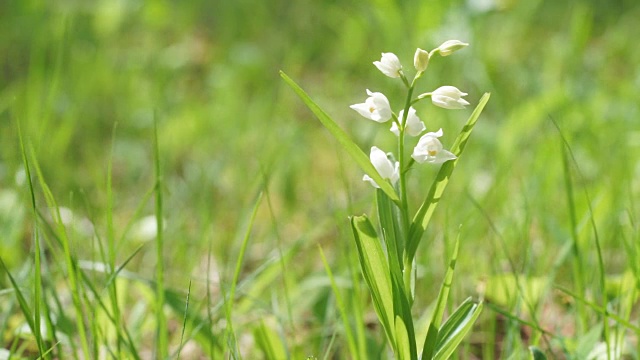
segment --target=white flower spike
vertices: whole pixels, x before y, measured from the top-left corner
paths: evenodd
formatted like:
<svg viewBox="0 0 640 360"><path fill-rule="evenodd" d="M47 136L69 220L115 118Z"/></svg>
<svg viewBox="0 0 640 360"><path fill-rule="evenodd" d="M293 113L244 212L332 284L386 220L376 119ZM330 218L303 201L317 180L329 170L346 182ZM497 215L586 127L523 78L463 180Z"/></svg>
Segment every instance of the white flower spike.
<svg viewBox="0 0 640 360"><path fill-rule="evenodd" d="M374 167L382 178L385 179L390 180L392 184L398 181L399 177L399 162L396 161L395 164L390 160L388 158L385 152L378 148L373 146L370 153L370 160ZM379 189L379 185L368 175L363 175L363 181L369 182L373 186Z"/></svg>
<svg viewBox="0 0 640 360"><path fill-rule="evenodd" d="M448 56L454 52L463 48L469 45L468 43L464 43L458 40L450 40L446 41L442 44L436 49L441 56Z"/></svg>
<svg viewBox="0 0 640 360"><path fill-rule="evenodd" d="M469 105L469 103L461 97L468 95L464 93L455 87L451 86L442 86L432 92L431 95L432 103L437 106L447 109L464 109L466 105Z"/></svg>
<svg viewBox="0 0 640 360"><path fill-rule="evenodd" d="M392 113L389 102L385 95L379 92L372 92L367 89L366 91L369 96L364 103L356 104L349 106L354 110L364 117L371 120L381 123L388 121L391 117Z"/></svg>
<svg viewBox="0 0 640 360"><path fill-rule="evenodd" d="M395 54L391 53L382 53L381 60L372 63L385 75L392 78L396 78L400 77L400 71L402 70L402 66L398 58Z"/></svg>
<svg viewBox="0 0 640 360"><path fill-rule="evenodd" d="M419 136L426 128L423 122L419 118L416 114L416 110L410 106L406 122L406 127L405 131L407 135L414 136ZM394 122L390 130L393 133L397 136L399 136L399 129L396 123ZM401 110L398 116L398 120L402 121L404 113L404 110Z"/></svg>
<svg viewBox="0 0 640 360"><path fill-rule="evenodd" d="M452 153L443 149L442 143L437 139L443 135L442 128L436 132L430 132L422 136L413 151L412 158L419 163L441 164L447 161L456 159L457 157Z"/></svg>

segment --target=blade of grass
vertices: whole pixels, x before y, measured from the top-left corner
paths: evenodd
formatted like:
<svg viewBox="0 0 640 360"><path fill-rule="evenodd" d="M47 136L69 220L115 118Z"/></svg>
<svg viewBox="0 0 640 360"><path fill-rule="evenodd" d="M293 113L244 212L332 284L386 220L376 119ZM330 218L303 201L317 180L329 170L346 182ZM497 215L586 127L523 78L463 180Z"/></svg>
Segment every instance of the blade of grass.
<svg viewBox="0 0 640 360"><path fill-rule="evenodd" d="M157 114L154 112L154 150L155 184L155 211L157 231L156 240L157 259L156 268L156 301L155 306L157 327L156 338L156 355L158 359L166 359L168 355L168 336L167 321L164 312L164 305L165 301L164 296L165 292L164 285L164 266L163 262L164 254L163 223L163 179L160 162L158 135L158 129Z"/></svg>
<svg viewBox="0 0 640 360"><path fill-rule="evenodd" d="M78 279L78 272L77 261L72 251L69 237L66 228L61 218L60 211L54 196L45 180L35 156L35 151L30 147L32 163L36 172L40 186L44 194L47 205L51 210L56 227L55 231L63 248L64 256L64 260L67 270L67 276L72 297L72 302L74 307L77 330L79 334L81 347L85 357L88 358L90 353L89 346L88 337L85 325L85 312L81 294L82 288Z"/></svg>
<svg viewBox="0 0 640 360"><path fill-rule="evenodd" d="M351 356L356 359L367 359L359 351L353 333L348 314L348 310L342 297L330 267L327 261L321 246L318 243L318 249L328 277L330 281L331 285L342 320L344 329L347 339L347 343Z"/></svg>
<svg viewBox="0 0 640 360"><path fill-rule="evenodd" d="M239 354L237 351L237 345L236 336L233 327L233 320L232 315L236 289L238 283L243 262L254 221L261 203L263 192L259 192L254 205L240 249L240 251L235 265L235 269L229 292L228 297L225 297L225 311L227 323L227 330L226 328L227 335L232 343L233 351Z"/></svg>
<svg viewBox="0 0 640 360"><path fill-rule="evenodd" d="M277 332L267 325L265 319L261 319L258 325L253 332L255 340L258 346L263 351L264 358L269 359L279 359L286 360L290 358L280 337Z"/></svg>
<svg viewBox="0 0 640 360"><path fill-rule="evenodd" d="M190 298L192 281L190 280L186 299L185 308L184 314L182 332L181 330L180 344L178 348L177 359L179 360L180 358L181 351L184 344L184 336L186 328L188 315L189 306L189 302Z"/></svg>
<svg viewBox="0 0 640 360"><path fill-rule="evenodd" d="M572 264L573 276L577 293L584 297L585 291L585 281L584 277L587 272L585 271L582 260L583 255L580 248L578 232L578 222L576 212L575 198L569 163L568 154L563 140L561 146L563 171L566 197L570 218L570 232L573 244L573 259ZM582 303L578 303L577 308L578 315L577 318L578 333L583 333L587 328L588 316Z"/></svg>
<svg viewBox="0 0 640 360"><path fill-rule="evenodd" d="M423 235L449 181L449 179L459 160L474 127L479 117L490 97L490 93L485 93L482 97L455 141L451 148L451 152L455 154L458 158L452 161L445 162L441 167L430 189L426 198L420 207L414 218L410 227L406 250L409 262L414 258L418 245Z"/></svg>
<svg viewBox="0 0 640 360"><path fill-rule="evenodd" d="M116 335L119 339L118 341L126 344L129 349L131 355L134 359L139 360L141 359L135 346L135 344L129 332L125 326L119 328L115 328L116 321L112 314L109 311L109 310L102 300L100 294L90 280L88 275L83 270L79 270L80 275L88 291L92 294L96 301L99 307L103 310L105 314L116 330Z"/></svg>
<svg viewBox="0 0 640 360"><path fill-rule="evenodd" d="M608 360L610 356L610 346L609 342L610 332L610 328L608 322L608 304L606 292L606 277L602 252L601 244L593 210L591 198L586 187L583 187L584 195L587 201L587 206L589 214L589 218L593 233L599 271L599 284L601 288L602 304L603 314L602 312L604 326L603 333L606 346L607 356ZM569 154L577 174L584 185L586 182L571 148L571 147L556 121L550 115L549 117L556 128L560 137L565 145L564 147Z"/></svg>
<svg viewBox="0 0 640 360"><path fill-rule="evenodd" d="M575 299L583 303L598 313L602 315L612 319L616 321L616 322L640 336L640 326L634 324L620 316L608 310L597 304L586 299L578 294L573 293L571 290L558 285L554 287Z"/></svg>
<svg viewBox="0 0 640 360"><path fill-rule="evenodd" d="M307 93L282 71L280 71L280 75L286 83L290 86L324 126L338 141L349 155L353 158L363 171L371 177L389 197L393 201L400 206L400 201L398 196L389 182L381 177L370 161L366 154L351 140L347 133L342 130L332 118L328 115L309 97Z"/></svg>
<svg viewBox="0 0 640 360"><path fill-rule="evenodd" d="M114 212L113 201L112 174L113 162L113 157L115 145L115 139L117 127L117 121L113 127L112 133L111 146L107 168L107 187L106 191L107 203L106 215L107 219L107 263L109 264L108 271L115 272L116 264L117 260L115 238L115 233L113 221L113 210ZM117 282L108 281L107 286L109 290L110 301L113 309L115 322L116 332L117 332L121 325L121 319L120 308L118 302ZM121 351L120 342L117 342L116 352L120 358ZM115 279L115 274L111 275Z"/></svg>
<svg viewBox="0 0 640 360"><path fill-rule="evenodd" d="M23 136L21 129L20 122L16 121L23 163L25 171L30 194L31 204L31 208L33 215L34 227L33 225L34 239L34 260L35 264L34 299L34 315L32 332L35 336L40 356L44 356L44 343L42 338L41 325L41 312L42 290L41 248L37 218L38 220L35 195L27 153L25 149Z"/></svg>
<svg viewBox="0 0 640 360"><path fill-rule="evenodd" d="M34 324L34 316L29 307L28 303L21 290L17 282L9 270L1 257L0 258L0 265L9 278L15 294L18 301L19 306L24 316L28 326L31 331L35 335L36 328ZM44 348L40 349L39 347L40 354L44 353ZM38 345L42 345L39 342Z"/></svg>

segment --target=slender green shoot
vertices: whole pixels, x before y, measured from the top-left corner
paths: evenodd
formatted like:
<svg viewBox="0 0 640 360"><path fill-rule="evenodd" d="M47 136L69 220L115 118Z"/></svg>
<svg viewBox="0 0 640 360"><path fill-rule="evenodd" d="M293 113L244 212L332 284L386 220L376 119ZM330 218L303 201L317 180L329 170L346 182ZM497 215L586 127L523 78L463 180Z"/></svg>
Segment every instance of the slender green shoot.
<svg viewBox="0 0 640 360"><path fill-rule="evenodd" d="M113 219L114 205L112 182L113 156L114 152L116 135L117 123L115 123L113 127L110 153L107 168L107 187L106 189L107 203L106 215L107 219L107 255L108 271L111 273L109 277L115 279L117 256L115 234ZM118 300L117 282L108 280L107 284L109 291L110 300L113 310L114 324L117 332L121 325L121 315ZM117 342L116 348L116 352L120 357L121 351L120 342Z"/></svg>
<svg viewBox="0 0 640 360"><path fill-rule="evenodd" d="M233 319L232 314L233 312L236 288L238 283L242 266L253 226L253 223L255 219L263 196L263 192L260 192L258 195L254 205L240 249L238 257L236 261L235 268L228 296L225 297L225 306L227 325L227 330L226 328L227 335L232 342L234 349L231 350L237 353L237 347L236 336L233 327Z"/></svg>
<svg viewBox="0 0 640 360"><path fill-rule="evenodd" d="M163 217L163 177L161 169L159 149L157 116L154 116L154 153L155 175L155 212L157 228L156 243L157 256L156 271L156 301L155 306L157 327L156 344L156 357L159 359L166 359L168 355L168 336L167 321L164 312L165 297L164 278L164 267L163 263L164 259Z"/></svg>
<svg viewBox="0 0 640 360"><path fill-rule="evenodd" d="M33 331L41 357L44 357L44 342L42 337L41 324L42 314L41 316L42 294L42 274L40 237L38 229L37 212L34 187L32 181L30 168L28 159L24 144L24 141L19 121L16 122L19 137L21 154L22 154L23 164L28 181L34 225L33 227L34 235L35 278L34 287L34 307Z"/></svg>
<svg viewBox="0 0 640 360"><path fill-rule="evenodd" d="M603 313L603 333L606 346L607 358L609 360L611 354L609 341L610 339L610 327L608 323L609 312L607 307L608 303L606 292L606 276L600 240L593 210L592 203L588 190L585 185L583 188L584 195L587 202L587 206L589 214L589 218L593 233L598 263L599 275L599 283L601 290L601 298ZM555 120L551 116L550 118L560 136L571 159L577 174L583 184L586 183L577 161L574 155L569 143Z"/></svg>
<svg viewBox="0 0 640 360"><path fill-rule="evenodd" d="M186 328L188 315L189 306L189 302L190 298L192 281L190 279L189 281L189 285L186 299L185 304L185 309L184 313L183 324L181 333L180 344L179 349L178 347L177 359L180 359L180 356L182 348L184 344L184 336Z"/></svg>
<svg viewBox="0 0 640 360"><path fill-rule="evenodd" d="M344 329L345 332L350 353L355 359L366 359L366 355L361 348L358 347L350 322L349 311L346 306L346 304L342 297L330 267L327 261L321 246L318 244L318 250L326 272L329 278L331 285L342 320Z"/></svg>

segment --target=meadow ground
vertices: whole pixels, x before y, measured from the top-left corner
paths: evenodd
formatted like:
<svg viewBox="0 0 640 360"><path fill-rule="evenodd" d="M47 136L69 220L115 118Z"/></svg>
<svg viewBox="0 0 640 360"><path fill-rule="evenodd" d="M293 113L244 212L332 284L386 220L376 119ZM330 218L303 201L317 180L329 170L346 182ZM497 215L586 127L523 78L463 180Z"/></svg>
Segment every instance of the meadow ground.
<svg viewBox="0 0 640 360"><path fill-rule="evenodd" d="M103 0L92 2L23 0L0 3L0 359L44 358L185 358L303 359L390 358L390 353L360 270L349 217L366 213L375 221L376 196L357 165L279 76L280 69L297 82L367 154L372 145L392 150L396 140L387 127L362 118L348 106L363 101L366 88L385 93L393 104L403 102L403 84L381 74L372 64L384 52L394 52L411 71L415 48L431 49L452 38L471 45L449 57L433 59L417 90L423 92L451 84L467 92L470 108L450 111L426 104L415 105L430 131L445 128L444 145L449 148L484 92L492 93L417 250L414 315L420 331L426 331L456 238L461 242L449 303L451 309L468 297L486 303L481 315L454 355L460 359L526 359L530 345L542 349L549 358L588 359L622 358L637 359L640 351L637 300L640 287L640 126L640 7L635 0L545 1L486 0L450 1L202 1L187 2ZM407 184L409 211L417 211L439 167L415 167ZM360 337L353 343L346 335L351 331ZM322 263L321 248L332 277Z"/></svg>

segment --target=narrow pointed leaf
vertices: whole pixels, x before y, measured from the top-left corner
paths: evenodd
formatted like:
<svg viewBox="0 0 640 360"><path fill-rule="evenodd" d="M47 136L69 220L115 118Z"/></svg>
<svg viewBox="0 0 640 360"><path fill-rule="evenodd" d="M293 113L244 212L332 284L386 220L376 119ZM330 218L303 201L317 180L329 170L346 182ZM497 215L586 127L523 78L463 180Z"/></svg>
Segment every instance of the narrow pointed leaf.
<svg viewBox="0 0 640 360"><path fill-rule="evenodd" d="M476 304L469 298L459 306L443 325L438 335L437 350L433 359L440 360L448 359L455 350L466 335L472 328L475 322L481 313L483 305L482 303Z"/></svg>
<svg viewBox="0 0 640 360"><path fill-rule="evenodd" d="M350 138L346 132L339 127L337 123L316 104L308 95L308 94L281 70L280 74L284 81L290 86L324 126L338 141L352 158L353 158L363 171L371 177L389 197L393 202L400 203L399 198L395 191L389 182L380 176L371 163L368 157Z"/></svg>
<svg viewBox="0 0 640 360"><path fill-rule="evenodd" d="M394 331L394 321L393 298L389 267L375 230L368 218L364 215L362 216L354 216L351 220L352 228L357 247L360 264L363 275L371 293L375 310L393 348L396 349Z"/></svg>
<svg viewBox="0 0 640 360"><path fill-rule="evenodd" d="M402 222L400 218L399 208L391 200L382 190L377 189L376 194L378 216L383 233L383 239L386 246L389 257L389 262L390 270L393 275L402 278L402 256L404 252L403 243L405 237L403 236L404 232L402 228Z"/></svg>
<svg viewBox="0 0 640 360"><path fill-rule="evenodd" d="M435 311L432 322L439 328L442 321L453 279L459 248L459 232L454 246L454 247L445 276L439 294Z"/></svg>
<svg viewBox="0 0 640 360"><path fill-rule="evenodd" d="M547 358L543 351L540 349L534 346L530 346L529 348L530 354L530 359L533 360L546 360Z"/></svg>
<svg viewBox="0 0 640 360"><path fill-rule="evenodd" d="M419 209L412 222L407 243L407 253L410 259L414 258L420 240L447 185L450 177L457 164L475 125L490 96L490 93L485 93L458 136L451 148L451 152L455 154L458 158L455 160L445 162L441 167L432 185L426 198Z"/></svg>
<svg viewBox="0 0 640 360"><path fill-rule="evenodd" d="M395 330L397 345L398 350L396 355L399 360L410 360L412 359L410 346L409 343L410 342L406 327L401 317L396 316L395 321Z"/></svg>
<svg viewBox="0 0 640 360"><path fill-rule="evenodd" d="M409 295L402 278L402 274L391 274L394 313L396 317L396 331L398 326L397 321L401 319L402 320L403 328L407 335L407 344L409 348L410 360L417 360L417 348L415 332L411 310L411 306L409 303ZM402 345L398 343L398 351L401 351L400 346Z"/></svg>
<svg viewBox="0 0 640 360"><path fill-rule="evenodd" d="M448 296L450 291L459 249L459 233L458 233L451 258L439 293L434 314L430 323L423 347L422 356L423 359L430 359L433 353L434 353L439 332L440 324L442 320L447 303Z"/></svg>

